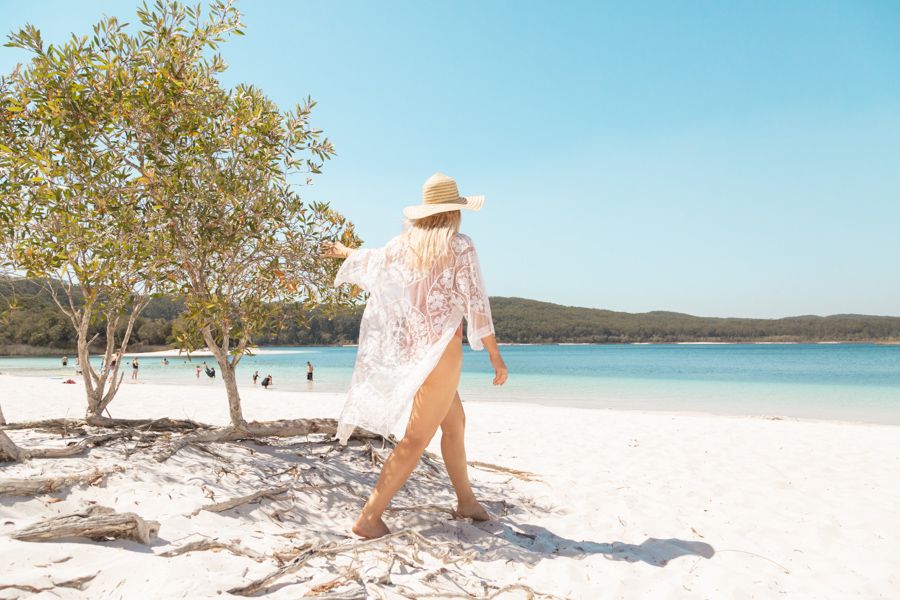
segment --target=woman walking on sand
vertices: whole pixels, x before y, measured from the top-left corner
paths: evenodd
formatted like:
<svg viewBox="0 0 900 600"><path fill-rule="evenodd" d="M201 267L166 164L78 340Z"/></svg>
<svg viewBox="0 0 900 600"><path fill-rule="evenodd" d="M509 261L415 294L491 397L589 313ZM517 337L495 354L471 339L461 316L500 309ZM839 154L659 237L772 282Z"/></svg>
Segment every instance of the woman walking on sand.
<svg viewBox="0 0 900 600"><path fill-rule="evenodd" d="M507 370L496 343L490 308L474 244L469 237L459 233L462 209L479 211L485 199L481 196L460 197L454 179L437 172L423 186L423 203L404 209L407 222L404 232L388 242L384 248L353 250L337 242L325 244L325 256L344 259L334 284L353 283L370 293L360 327L360 340L350 388L337 428L338 439L345 444L356 425L385 436L406 420L405 434L385 462L378 481L352 530L363 538L376 538L390 533L381 516L391 500L407 479L439 427L442 431L441 452L457 497L457 515L479 521L491 518L476 499L468 478L464 438L465 415L457 390L462 360L462 319L467 321L467 338L472 349L487 348L495 373L493 383L500 386L507 380Z"/></svg>

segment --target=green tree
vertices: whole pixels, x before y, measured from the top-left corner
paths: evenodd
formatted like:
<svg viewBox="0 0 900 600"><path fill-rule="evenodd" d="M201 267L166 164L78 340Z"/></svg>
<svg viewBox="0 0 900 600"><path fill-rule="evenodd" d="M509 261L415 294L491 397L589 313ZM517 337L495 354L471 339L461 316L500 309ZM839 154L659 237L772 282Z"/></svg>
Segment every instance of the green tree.
<svg viewBox="0 0 900 600"><path fill-rule="evenodd" d="M179 117L177 113L207 89L193 83L209 81L223 67L220 56L207 56L230 32L239 31L239 15L230 3L214 2L205 18L198 7L192 10L172 1L137 11L141 28L131 35L113 16L104 19L93 27L93 36L74 36L64 44L45 47L39 31L31 24L12 34L8 45L29 51L32 59L0 84L0 127L5 138L0 150L1 206L14 207L0 213L5 260L34 278L50 278L63 286L48 285L49 293L77 332L78 361L83 373L88 402L87 417L99 419L120 386L119 362L111 359L124 354L135 322L152 295L176 283L160 231L168 225L151 215L157 206L152 165L162 148L146 146ZM91 325L104 323L106 348L104 366L97 371L90 363ZM189 166L170 164L169 176L189 178Z"/></svg>
<svg viewBox="0 0 900 600"><path fill-rule="evenodd" d="M213 62L207 71L180 72L179 77L188 77L195 92L179 106L167 128L156 130L144 143L155 150L148 156L154 175L149 187L154 199L153 219L165 240L165 255L172 259L171 273L186 307L175 336L178 345L190 351L204 345L214 354L226 387L232 426L245 428L235 370L256 336L280 328L289 319L305 319L311 308L323 304L335 307L353 300L347 291L332 288L336 264L319 256L320 241L340 237L347 243L358 244L351 225L325 203L304 204L289 177L316 175L333 152L332 144L310 125L311 99L284 113L256 87L242 85L225 91L213 75L223 66ZM173 26L176 31L182 26L176 19Z"/></svg>
<svg viewBox="0 0 900 600"><path fill-rule="evenodd" d="M29 277L62 282L62 289L49 283L46 289L77 331L78 362L82 370L88 402L87 417L99 417L115 395L121 380L112 356L126 348L132 324L147 300L149 289L143 277L147 254L139 224L140 205L136 200L132 174L122 159L123 148L106 140L116 134L117 124L112 114L116 89L101 66L103 59L102 42L75 38L63 45L44 48L40 33L31 25L11 35L9 45L31 51L32 62L12 73L3 121L15 125L6 145L1 149L4 169L9 175L3 190L3 202L17 202L21 211L7 229L5 256L16 269L24 270ZM103 369L96 370L89 362L90 327L94 321L106 322L106 358ZM123 317L129 324L118 345L114 332ZM115 26L106 22L105 33ZM76 303L76 286L81 294Z"/></svg>

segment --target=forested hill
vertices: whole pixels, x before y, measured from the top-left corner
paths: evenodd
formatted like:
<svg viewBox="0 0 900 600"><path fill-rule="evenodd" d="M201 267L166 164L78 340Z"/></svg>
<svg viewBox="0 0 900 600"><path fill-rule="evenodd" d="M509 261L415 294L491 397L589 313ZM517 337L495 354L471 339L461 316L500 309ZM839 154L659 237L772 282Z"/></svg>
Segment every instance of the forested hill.
<svg viewBox="0 0 900 600"><path fill-rule="evenodd" d="M776 319L714 318L659 311L638 314L560 305L521 298L493 297L491 301L498 340L502 342L525 343L598 343L665 342L843 341L856 342L900 342L900 318L857 315L805 316ZM23 280L12 281L0 279L0 354L41 354L64 350L70 353L76 344L72 326L47 295L35 285ZM289 324L281 331L253 340L260 345L311 345L356 343L363 307L357 307L331 319L313 314L308 328ZM136 351L162 347L171 342L172 328L182 308L180 301L162 298L153 301L135 325L132 349ZM16 307L9 310L8 302L15 299ZM94 329L102 335L102 328L98 323ZM101 336L97 341L98 346L104 342Z"/></svg>
<svg viewBox="0 0 900 600"><path fill-rule="evenodd" d="M861 342L900 342L900 317L888 317L859 315L801 316L776 319L726 318L698 317L686 314L663 311L631 313L567 306L520 298L494 297L491 301L498 336L502 341L522 343L584 342L591 343L666 342L714 341L719 342L789 341L796 342L840 341Z"/></svg>

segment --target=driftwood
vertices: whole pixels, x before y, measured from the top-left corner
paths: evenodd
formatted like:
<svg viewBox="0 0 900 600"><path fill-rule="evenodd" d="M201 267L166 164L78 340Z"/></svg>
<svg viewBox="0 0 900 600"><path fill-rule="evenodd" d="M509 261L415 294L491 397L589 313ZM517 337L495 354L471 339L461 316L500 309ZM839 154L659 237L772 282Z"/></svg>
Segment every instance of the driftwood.
<svg viewBox="0 0 900 600"><path fill-rule="evenodd" d="M191 552L200 551L218 550L223 549L228 551L235 555L248 557L258 562L266 560L265 556L253 550L237 544L229 542L225 542L213 539L203 539L188 543L178 548L161 553L159 556L166 557L172 557Z"/></svg>
<svg viewBox="0 0 900 600"><path fill-rule="evenodd" d="M80 511L46 519L15 532L10 536L21 541L45 541L76 537L83 537L95 540L103 540L109 538L130 539L146 545L150 545L158 533L160 524L155 521L146 521L134 513L117 513L114 509L98 505L93 505Z"/></svg>
<svg viewBox="0 0 900 600"><path fill-rule="evenodd" d="M24 584L0 584L0 590L9 589L16 589L34 594L53 590L60 587L64 587L73 588L82 591L85 585L94 579L100 572L94 574L67 580L56 581L52 581L50 587L40 587Z"/></svg>
<svg viewBox="0 0 900 600"><path fill-rule="evenodd" d="M285 493L292 488L289 484L277 487L259 491L249 495L233 498L222 502L211 504L198 508L191 513L191 517L197 515L200 511L219 512L223 512L242 505L264 498L270 499Z"/></svg>
<svg viewBox="0 0 900 600"><path fill-rule="evenodd" d="M21 450L5 433L4 431L0 430L0 462L8 462L6 461L18 462L20 459Z"/></svg>
<svg viewBox="0 0 900 600"><path fill-rule="evenodd" d="M337 427L336 419L322 418L285 420L245 423L239 427L235 426L230 426L208 430L185 436L174 441L169 447L157 454L156 461L163 462L188 445L198 443L227 442L267 437L291 437L318 434L335 435ZM364 440L381 439L379 435L357 427L350 439Z"/></svg>
<svg viewBox="0 0 900 600"><path fill-rule="evenodd" d="M91 484L97 484L110 473L124 471L123 467L117 466L109 469L95 469L52 477L35 477L6 479L0 480L0 495L21 496L31 496L54 492L74 485L86 483Z"/></svg>
<svg viewBox="0 0 900 600"><path fill-rule="evenodd" d="M27 421L4 424L0 425L0 430L38 429L59 432L90 426L109 428L132 428L144 431L190 431L200 429L213 429L212 425L197 422L192 420L164 418L154 419L116 419L99 416L83 419L50 419L35 421Z"/></svg>
<svg viewBox="0 0 900 600"><path fill-rule="evenodd" d="M539 479L539 477L532 473L488 463L477 461L468 461L468 465L479 469L510 474L517 478L528 481Z"/></svg>
<svg viewBox="0 0 900 600"><path fill-rule="evenodd" d="M87 437L72 445L61 448L25 448L18 446L6 435L4 431L0 431L0 460L8 460L19 462L34 458L55 458L72 456L81 453L87 449L115 439L132 436L130 431L114 432Z"/></svg>
<svg viewBox="0 0 900 600"><path fill-rule="evenodd" d="M391 540L402 537L407 537L417 541L421 540L431 544L419 534L410 530L402 530L378 538L361 541L354 540L342 543L327 543L311 547L302 552L288 564L284 565L268 575L245 585L229 589L227 593L243 596L250 596L268 592L277 580L300 569L311 560L318 557L332 557L350 551L376 548Z"/></svg>

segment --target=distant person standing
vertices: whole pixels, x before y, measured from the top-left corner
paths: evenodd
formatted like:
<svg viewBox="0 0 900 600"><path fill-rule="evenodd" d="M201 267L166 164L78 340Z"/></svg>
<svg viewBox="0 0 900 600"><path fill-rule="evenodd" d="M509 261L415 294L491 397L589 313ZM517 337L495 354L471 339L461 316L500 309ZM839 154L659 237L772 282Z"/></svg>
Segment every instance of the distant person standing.
<svg viewBox="0 0 900 600"><path fill-rule="evenodd" d="M269 374L262 380L261 384L266 391L270 385L273 385L273 380L271 375Z"/></svg>
<svg viewBox="0 0 900 600"><path fill-rule="evenodd" d="M200 377L201 369L200 365L197 365L196 368L196 377L199 381Z"/></svg>
<svg viewBox="0 0 900 600"><path fill-rule="evenodd" d="M312 364L308 360L307 365L307 381L313 381L313 374L314 368Z"/></svg>
<svg viewBox="0 0 900 600"><path fill-rule="evenodd" d="M259 375L258 370L257 370L253 372L252 379L253 385L256 385Z"/></svg>
<svg viewBox="0 0 900 600"><path fill-rule="evenodd" d="M131 365L132 369L131 380L136 382L138 375L139 364L137 357L133 357Z"/></svg>
<svg viewBox="0 0 900 600"><path fill-rule="evenodd" d="M67 356L63 356L61 360L62 366L65 367L67 366L68 362L68 358Z"/></svg>

